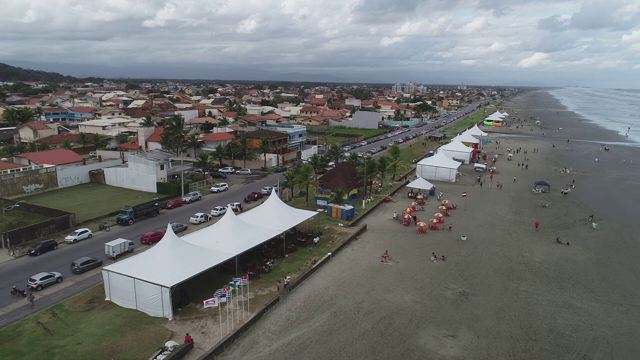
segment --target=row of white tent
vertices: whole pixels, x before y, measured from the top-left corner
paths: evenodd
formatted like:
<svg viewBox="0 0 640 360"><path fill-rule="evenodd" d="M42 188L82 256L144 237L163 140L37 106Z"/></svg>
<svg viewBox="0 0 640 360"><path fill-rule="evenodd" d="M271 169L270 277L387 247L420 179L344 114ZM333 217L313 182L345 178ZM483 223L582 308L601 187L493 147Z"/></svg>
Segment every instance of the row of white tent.
<svg viewBox="0 0 640 360"><path fill-rule="evenodd" d="M487 136L488 134L479 129L477 124L471 128L453 138L449 143L444 145L437 149L436 153L432 156L424 158L417 163L416 170L417 177L429 180L455 182L457 177L458 169L461 164L468 164L471 160L474 149L468 145L474 146L480 144L480 138Z"/></svg>
<svg viewBox="0 0 640 360"><path fill-rule="evenodd" d="M507 112L502 113L498 110L496 110L496 111L485 118L485 120L495 122L501 122L505 120L509 115Z"/></svg>
<svg viewBox="0 0 640 360"><path fill-rule="evenodd" d="M103 268L102 272L106 299L126 308L136 309L152 316L173 319L172 294L176 286L265 242L283 233L317 214L316 212L294 208L285 204L274 190L264 203L238 216L229 208L221 219L214 224L181 237L176 236L169 224L163 238L155 245L146 251Z"/></svg>

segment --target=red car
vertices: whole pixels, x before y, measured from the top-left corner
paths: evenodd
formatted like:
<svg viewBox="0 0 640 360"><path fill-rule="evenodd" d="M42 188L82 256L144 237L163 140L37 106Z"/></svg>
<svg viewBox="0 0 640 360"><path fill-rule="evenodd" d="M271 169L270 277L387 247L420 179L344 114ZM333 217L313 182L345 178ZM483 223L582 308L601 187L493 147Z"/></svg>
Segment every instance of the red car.
<svg viewBox="0 0 640 360"><path fill-rule="evenodd" d="M260 199L264 196L261 192L252 192L245 197L244 202L246 203L259 200Z"/></svg>
<svg viewBox="0 0 640 360"><path fill-rule="evenodd" d="M170 200L165 204L164 208L167 209L171 209L176 208L181 206L185 203L183 199L181 198L176 198L171 200Z"/></svg>
<svg viewBox="0 0 640 360"><path fill-rule="evenodd" d="M153 231L155 232L148 232L141 235L140 240L141 244L149 245L152 244L159 242L163 237L165 233L166 232L157 231Z"/></svg>

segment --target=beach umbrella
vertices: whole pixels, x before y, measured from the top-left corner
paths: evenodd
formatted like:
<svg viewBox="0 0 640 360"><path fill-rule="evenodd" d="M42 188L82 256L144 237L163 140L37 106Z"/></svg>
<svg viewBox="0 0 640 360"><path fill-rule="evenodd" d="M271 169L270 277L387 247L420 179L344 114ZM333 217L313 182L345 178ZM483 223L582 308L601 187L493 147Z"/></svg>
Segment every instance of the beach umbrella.
<svg viewBox="0 0 640 360"><path fill-rule="evenodd" d="M426 226L427 224L421 221L417 223L417 226L422 227Z"/></svg>
<svg viewBox="0 0 640 360"><path fill-rule="evenodd" d="M434 216L436 218L442 218L444 215L441 213L435 213Z"/></svg>
<svg viewBox="0 0 640 360"><path fill-rule="evenodd" d="M431 219L431 223L433 224L437 224L438 222L438 220L436 219Z"/></svg>

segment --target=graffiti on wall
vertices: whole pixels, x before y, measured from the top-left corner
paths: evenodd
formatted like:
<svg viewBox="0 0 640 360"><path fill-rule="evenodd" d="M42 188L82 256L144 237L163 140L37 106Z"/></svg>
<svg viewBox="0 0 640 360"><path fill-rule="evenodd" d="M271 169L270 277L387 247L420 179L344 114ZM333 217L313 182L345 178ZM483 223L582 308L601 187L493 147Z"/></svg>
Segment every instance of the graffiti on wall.
<svg viewBox="0 0 640 360"><path fill-rule="evenodd" d="M28 194L33 192L36 191L43 189L45 186L44 184L28 184L30 185L22 186L24 192Z"/></svg>

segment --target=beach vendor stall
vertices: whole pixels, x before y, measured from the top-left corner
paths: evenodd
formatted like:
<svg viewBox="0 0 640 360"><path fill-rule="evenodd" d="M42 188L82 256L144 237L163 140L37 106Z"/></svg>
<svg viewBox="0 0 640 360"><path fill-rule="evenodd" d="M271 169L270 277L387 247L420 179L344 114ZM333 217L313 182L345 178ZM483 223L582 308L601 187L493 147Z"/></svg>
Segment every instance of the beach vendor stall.
<svg viewBox="0 0 640 360"><path fill-rule="evenodd" d="M427 229L427 224L421 221L417 223L417 232L421 234L422 234L426 233Z"/></svg>
<svg viewBox="0 0 640 360"><path fill-rule="evenodd" d="M413 189L416 189L420 191L424 191L425 193L435 188L434 185L425 179L421 177L418 177L418 178L412 181L408 184L405 186L411 189L410 192L413 192Z"/></svg>

